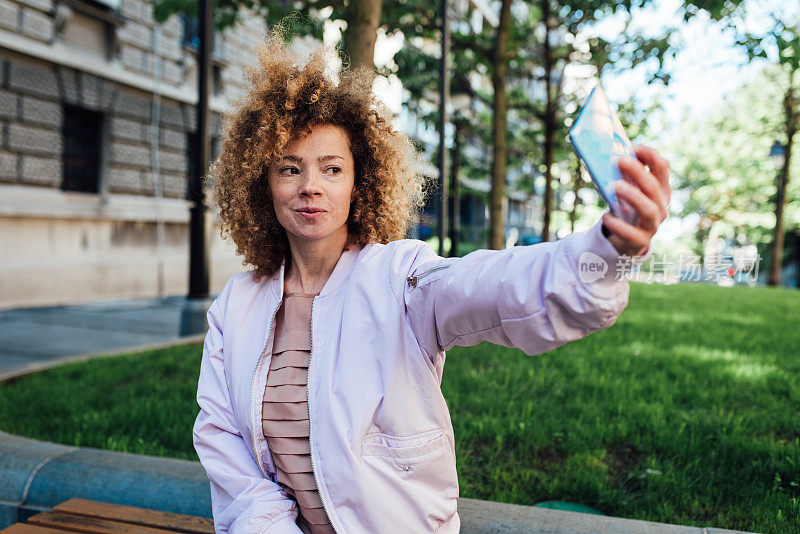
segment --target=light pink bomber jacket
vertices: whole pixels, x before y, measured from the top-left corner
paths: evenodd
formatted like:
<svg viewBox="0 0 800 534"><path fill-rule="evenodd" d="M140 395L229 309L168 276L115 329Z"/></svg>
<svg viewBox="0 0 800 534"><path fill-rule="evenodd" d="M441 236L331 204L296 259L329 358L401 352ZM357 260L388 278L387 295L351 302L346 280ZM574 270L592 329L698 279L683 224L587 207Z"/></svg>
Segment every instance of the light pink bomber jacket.
<svg viewBox="0 0 800 534"><path fill-rule="evenodd" d="M472 346L483 341L520 349L529 355L538 355L612 325L628 303L629 281L619 274L650 257L650 250L632 263L620 255L601 231L600 220L591 228L556 241L496 250L479 250L458 258L441 258L423 241L407 239L345 250L312 307L312 342L308 390L311 457L321 499L337 533L457 533L461 524L456 508L458 488L452 423L440 387L446 351L455 345ZM209 478L216 532L236 534L298 534L296 506L275 482L275 468L261 429L261 406L272 347L274 318L283 294L283 265L275 275L255 283L249 271L233 276L210 307L197 393L200 410L193 428L193 443ZM607 263L606 275L593 282L591 264L600 265Z"/></svg>

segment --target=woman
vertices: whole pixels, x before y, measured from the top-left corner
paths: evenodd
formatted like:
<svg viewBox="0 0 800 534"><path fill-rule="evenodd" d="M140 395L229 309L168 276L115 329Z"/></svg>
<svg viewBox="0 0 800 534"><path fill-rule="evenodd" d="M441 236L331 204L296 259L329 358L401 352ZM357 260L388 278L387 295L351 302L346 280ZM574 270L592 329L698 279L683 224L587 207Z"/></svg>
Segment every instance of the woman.
<svg viewBox="0 0 800 534"><path fill-rule="evenodd" d="M194 428L194 445L210 479L216 531L236 534L317 532L378 533L458 532L460 523L456 508L458 492L453 429L440 386L446 350L455 345L469 346L485 341L539 354L612 325L627 304L629 289L624 270L649 256L649 241L668 212L668 164L651 149L637 148L639 161L621 162L621 170L639 186L618 191L640 214L638 228L607 214L591 228L552 242L500 250L479 250L460 258L441 258L424 242L402 238L424 195L424 182L415 172L414 146L390 126L391 115L370 94L371 80L365 71L345 72L338 83L327 73L324 51L318 51L305 67L295 67L286 49L274 39L259 48L259 66L248 70L251 88L227 123L223 152L214 169L222 227L253 270L233 276L210 307L197 395L200 410ZM588 279L580 272L579 262L605 262L608 268Z"/></svg>

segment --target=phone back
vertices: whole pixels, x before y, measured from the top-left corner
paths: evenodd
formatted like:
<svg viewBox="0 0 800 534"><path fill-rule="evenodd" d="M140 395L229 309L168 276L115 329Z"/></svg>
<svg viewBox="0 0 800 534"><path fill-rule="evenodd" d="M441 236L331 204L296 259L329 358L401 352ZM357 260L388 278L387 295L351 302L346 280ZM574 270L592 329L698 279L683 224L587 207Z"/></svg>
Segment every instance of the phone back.
<svg viewBox="0 0 800 534"><path fill-rule="evenodd" d="M636 157L631 144L617 116L612 109L602 87L598 85L592 90L569 133L569 138L574 150L585 164L599 192L614 214L630 223L635 225L638 217L635 211L626 203L617 198L613 188L615 182L624 178L619 171L617 160L623 156Z"/></svg>

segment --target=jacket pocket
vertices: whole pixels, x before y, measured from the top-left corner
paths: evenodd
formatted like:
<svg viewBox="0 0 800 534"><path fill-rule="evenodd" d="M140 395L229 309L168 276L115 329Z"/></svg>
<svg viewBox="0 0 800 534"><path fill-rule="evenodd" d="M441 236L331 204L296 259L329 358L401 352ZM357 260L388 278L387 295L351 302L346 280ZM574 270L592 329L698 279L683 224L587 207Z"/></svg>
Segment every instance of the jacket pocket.
<svg viewBox="0 0 800 534"><path fill-rule="evenodd" d="M437 429L408 436L395 436L383 433L372 433L367 435L362 442L362 455L367 456L377 456L390 461L403 471L409 471L421 459L435 453L440 449L446 448L448 444L443 429Z"/></svg>
<svg viewBox="0 0 800 534"><path fill-rule="evenodd" d="M452 260L448 258L436 260L422 265L406 279L408 287L412 290L417 287L425 285L440 278L444 270L451 267Z"/></svg>
<svg viewBox="0 0 800 534"><path fill-rule="evenodd" d="M432 532L453 518L456 512L458 492L458 480L456 471L455 458L443 429L440 428L408 436L399 436L375 432L366 435L362 441L361 451L363 461L389 484L383 489L393 496L389 500L395 499L408 500L407 508L425 512L423 521L427 524L426 531Z"/></svg>

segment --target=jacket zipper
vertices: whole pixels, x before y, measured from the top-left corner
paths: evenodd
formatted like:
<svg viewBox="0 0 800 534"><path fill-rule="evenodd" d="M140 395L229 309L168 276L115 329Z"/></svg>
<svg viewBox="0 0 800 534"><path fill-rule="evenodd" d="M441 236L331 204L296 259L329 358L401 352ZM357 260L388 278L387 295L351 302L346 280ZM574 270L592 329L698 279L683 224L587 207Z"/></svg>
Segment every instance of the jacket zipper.
<svg viewBox="0 0 800 534"><path fill-rule="evenodd" d="M273 312L269 325L268 333L265 344L257 361L256 364L251 382L251 415L252 439L253 449L258 467L264 478L269 478L263 469L258 447L256 443L256 427L255 412L254 391L257 374L260 365L268 345L273 326L273 322L283 300L282 297L281 299Z"/></svg>
<svg viewBox="0 0 800 534"><path fill-rule="evenodd" d="M313 357L313 309L317 296L312 299L310 324L311 344L309 359L309 364L307 386L307 405L309 425L309 446L312 469L312 474L314 478L316 486L319 492L319 482L317 476L317 471L313 449L311 446L311 436L312 432L310 403L311 393L312 366L315 360ZM333 529L336 533L336 529L331 519L331 515L325 502L324 497L320 491L320 498L321 502Z"/></svg>
<svg viewBox="0 0 800 534"><path fill-rule="evenodd" d="M449 265L434 267L416 276L411 276L407 278L408 284L413 287L416 287L418 280L430 273L437 270L447 268L451 266Z"/></svg>

